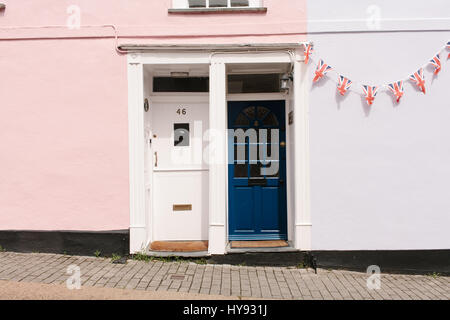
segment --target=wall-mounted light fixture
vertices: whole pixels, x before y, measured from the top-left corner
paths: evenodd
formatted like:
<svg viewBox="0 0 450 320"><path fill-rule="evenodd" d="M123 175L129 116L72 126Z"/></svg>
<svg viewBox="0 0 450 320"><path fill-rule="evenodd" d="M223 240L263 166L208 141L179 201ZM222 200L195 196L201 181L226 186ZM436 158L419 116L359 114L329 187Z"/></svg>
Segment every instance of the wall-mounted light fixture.
<svg viewBox="0 0 450 320"><path fill-rule="evenodd" d="M144 111L147 112L148 112L149 108L149 102L147 98L145 98L144 101Z"/></svg>
<svg viewBox="0 0 450 320"><path fill-rule="evenodd" d="M292 75L286 73L282 75L280 79L280 90L281 92L288 93L290 88L290 81L294 80L293 79Z"/></svg>

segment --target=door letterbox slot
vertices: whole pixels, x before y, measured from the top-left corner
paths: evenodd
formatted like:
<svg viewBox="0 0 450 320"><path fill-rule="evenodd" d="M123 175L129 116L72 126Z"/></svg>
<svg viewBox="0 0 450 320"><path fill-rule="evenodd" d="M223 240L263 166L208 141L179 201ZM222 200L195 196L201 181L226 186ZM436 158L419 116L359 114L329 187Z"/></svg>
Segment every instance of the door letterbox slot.
<svg viewBox="0 0 450 320"><path fill-rule="evenodd" d="M173 207L173 211L192 211L192 204L174 204Z"/></svg>
<svg viewBox="0 0 450 320"><path fill-rule="evenodd" d="M267 184L267 179L248 179L248 186L266 186Z"/></svg>

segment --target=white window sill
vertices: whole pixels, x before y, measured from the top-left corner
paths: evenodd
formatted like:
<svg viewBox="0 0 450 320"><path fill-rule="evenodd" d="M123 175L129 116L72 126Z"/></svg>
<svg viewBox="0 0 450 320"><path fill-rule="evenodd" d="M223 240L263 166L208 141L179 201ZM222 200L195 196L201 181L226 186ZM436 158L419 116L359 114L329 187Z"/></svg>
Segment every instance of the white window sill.
<svg viewBox="0 0 450 320"><path fill-rule="evenodd" d="M264 13L268 12L266 7L236 7L234 8L187 8L179 9L173 8L168 10L169 13L176 14L187 14L208 13L243 13L241 12L250 13Z"/></svg>

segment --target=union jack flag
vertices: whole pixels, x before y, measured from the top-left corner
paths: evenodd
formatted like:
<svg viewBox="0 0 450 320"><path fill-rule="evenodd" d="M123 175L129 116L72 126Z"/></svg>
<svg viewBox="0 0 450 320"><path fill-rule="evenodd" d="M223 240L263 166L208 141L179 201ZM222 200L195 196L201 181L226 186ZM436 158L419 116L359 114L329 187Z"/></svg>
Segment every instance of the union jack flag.
<svg viewBox="0 0 450 320"><path fill-rule="evenodd" d="M378 88L379 87L375 86L362 85L363 90L366 97L366 100L369 106L372 105L378 90Z"/></svg>
<svg viewBox="0 0 450 320"><path fill-rule="evenodd" d="M343 96L350 87L351 87L352 81L345 77L341 75L339 75L339 83L337 88L338 88L339 93Z"/></svg>
<svg viewBox="0 0 450 320"><path fill-rule="evenodd" d="M394 94L397 99L397 101L398 103L401 97L402 97L404 93L403 86L403 81L396 81L396 82L389 84L388 85L389 90Z"/></svg>
<svg viewBox="0 0 450 320"><path fill-rule="evenodd" d="M329 71L333 68L326 64L325 64L323 60L321 58L315 72L315 76L313 80L313 82L315 82L319 80L321 78Z"/></svg>
<svg viewBox="0 0 450 320"><path fill-rule="evenodd" d="M447 43L446 48L448 49L446 50L450 50L450 41L448 42ZM448 59L450 59L450 52L448 55Z"/></svg>
<svg viewBox="0 0 450 320"><path fill-rule="evenodd" d="M437 75L441 69L441 65L440 56L438 52L430 61L430 65L431 63L435 68L434 74Z"/></svg>
<svg viewBox="0 0 450 320"><path fill-rule="evenodd" d="M312 45L308 43L309 44L304 44L304 52L305 58L304 63L307 64L309 60L310 55L313 53L313 49Z"/></svg>
<svg viewBox="0 0 450 320"><path fill-rule="evenodd" d="M416 84L421 90L424 94L426 93L425 86L425 81L423 72L423 68L420 68L420 69L410 76L410 80L416 83Z"/></svg>

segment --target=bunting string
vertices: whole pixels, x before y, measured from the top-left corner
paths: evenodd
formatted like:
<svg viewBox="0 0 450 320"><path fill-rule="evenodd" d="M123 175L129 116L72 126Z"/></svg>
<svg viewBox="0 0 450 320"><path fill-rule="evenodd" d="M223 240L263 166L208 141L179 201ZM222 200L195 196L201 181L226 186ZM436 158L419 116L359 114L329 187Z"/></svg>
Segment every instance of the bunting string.
<svg viewBox="0 0 450 320"><path fill-rule="evenodd" d="M351 80L326 63L322 58L316 61L314 57L315 53L312 43L303 43L305 59L303 63L308 64L310 61L317 66L314 73L313 83L317 82L324 77L328 73L336 75L329 78L336 83L338 93L343 96L349 91L354 91L353 88L360 88L365 97L368 105L372 105L378 92L381 91L391 92L398 104L404 95L404 90L403 85L405 81L410 81L415 84L422 93L426 95L426 83L424 73L424 69L430 65L434 67L434 75L437 75L442 69L441 55L444 50L450 51L450 41L448 41L428 62L406 77L397 80L391 83L375 86L356 82ZM450 59L450 53L448 53L447 59Z"/></svg>

